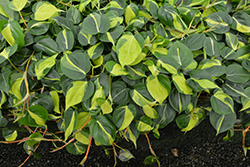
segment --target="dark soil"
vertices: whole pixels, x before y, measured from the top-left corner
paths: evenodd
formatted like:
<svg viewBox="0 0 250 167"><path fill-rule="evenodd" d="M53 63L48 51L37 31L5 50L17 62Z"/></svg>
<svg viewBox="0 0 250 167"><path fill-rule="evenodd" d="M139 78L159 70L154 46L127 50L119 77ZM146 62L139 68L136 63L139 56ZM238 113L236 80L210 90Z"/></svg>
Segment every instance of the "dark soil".
<svg viewBox="0 0 250 167"><path fill-rule="evenodd" d="M222 140L226 133L216 136L216 132L210 124L208 120L204 120L201 124L191 131L185 134L177 127L175 123L172 123L164 129L160 130L161 135L159 140L155 138L151 133L149 136L152 146L159 159L162 167L184 166L191 167L209 166L220 167L240 167L238 166L246 167L250 166L250 162L249 153L246 158L241 145L242 141L242 132L236 132L233 138L227 142ZM42 142L36 152L41 156L41 159L37 159L33 156L25 163L24 167L77 167L85 155L76 156L68 153L65 149L52 153L48 152L55 146L50 142ZM133 146L132 142L122 141L118 143L118 145L131 151L131 153L136 157L126 162L117 161L117 167L141 167L146 166L143 162L145 158L151 154L145 136L141 135L137 142L137 151ZM15 167L21 164L26 158L28 156L23 149L23 144L18 145L16 144L0 144L0 148L1 152L0 157L0 167ZM90 150L89 156L84 166L87 167L112 167L114 164L113 150L109 149L110 155L106 155L103 148L93 145ZM171 151L171 149L178 149L178 158ZM246 145L250 140L250 135L247 136ZM157 166L156 163L151 166ZM4 140L1 137L0 140Z"/></svg>

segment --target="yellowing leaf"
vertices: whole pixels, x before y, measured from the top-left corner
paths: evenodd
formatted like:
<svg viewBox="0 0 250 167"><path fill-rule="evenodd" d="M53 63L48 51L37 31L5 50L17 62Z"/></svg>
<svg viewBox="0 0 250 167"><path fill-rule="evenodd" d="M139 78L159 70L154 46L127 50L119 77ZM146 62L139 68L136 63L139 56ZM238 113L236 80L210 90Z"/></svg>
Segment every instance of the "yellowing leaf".
<svg viewBox="0 0 250 167"><path fill-rule="evenodd" d="M141 54L142 50L138 42L135 37L131 34L125 34L119 39L117 44L116 46L116 50L118 54L118 58L121 65L123 68L125 65L129 65L133 63L134 63L138 56Z"/></svg>
<svg viewBox="0 0 250 167"><path fill-rule="evenodd" d="M38 21L42 21L50 18L54 15L59 11L55 6L49 3L43 3L42 5L37 8L34 14L35 17L33 18Z"/></svg>
<svg viewBox="0 0 250 167"><path fill-rule="evenodd" d="M188 94L192 94L192 89L187 85L186 80L183 74L182 73L180 74L176 74L172 75L172 78L176 87L180 93Z"/></svg>
<svg viewBox="0 0 250 167"><path fill-rule="evenodd" d="M159 116L155 109L151 107L148 105L144 105L143 108L143 110L145 114L146 115L151 118L154 119L158 118Z"/></svg>
<svg viewBox="0 0 250 167"><path fill-rule="evenodd" d="M86 81L76 81L72 82L73 86L69 89L66 95L66 106L65 110L69 109L68 108L81 102L85 92L86 87L88 82Z"/></svg>
<svg viewBox="0 0 250 167"><path fill-rule="evenodd" d="M150 75L147 79L146 82L146 86L149 92L155 100L159 102L161 105L162 103L165 99L166 99L170 92L160 83L157 76Z"/></svg>

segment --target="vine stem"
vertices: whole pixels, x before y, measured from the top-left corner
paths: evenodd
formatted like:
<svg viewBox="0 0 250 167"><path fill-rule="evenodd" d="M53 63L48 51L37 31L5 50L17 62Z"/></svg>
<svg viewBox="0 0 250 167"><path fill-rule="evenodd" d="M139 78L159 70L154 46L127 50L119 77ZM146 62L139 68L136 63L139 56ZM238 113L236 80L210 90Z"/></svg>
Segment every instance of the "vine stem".
<svg viewBox="0 0 250 167"><path fill-rule="evenodd" d="M69 142L62 146L58 148L51 151L50 150L51 154L53 152L55 152L62 149L75 140L75 138L72 138Z"/></svg>
<svg viewBox="0 0 250 167"><path fill-rule="evenodd" d="M37 145L35 149L33 149L33 150L29 155L24 161L23 163L18 166L19 167L23 166L28 160L33 153L34 152L36 151L39 146L41 142L41 140ZM47 130L46 128L45 131L43 133L43 138Z"/></svg>
<svg viewBox="0 0 250 167"><path fill-rule="evenodd" d="M91 117L90 117L81 128L74 133L73 133L72 137L73 136L84 128L91 119Z"/></svg>
<svg viewBox="0 0 250 167"><path fill-rule="evenodd" d="M10 60L9 58L8 60L13 67L19 72L23 74L24 72L18 69Z"/></svg>
<svg viewBox="0 0 250 167"><path fill-rule="evenodd" d="M146 137L148 142L149 148L152 154L155 156L156 160L158 160L154 151L151 146L149 138L146 132L144 132L144 133Z"/></svg>
<svg viewBox="0 0 250 167"><path fill-rule="evenodd" d="M28 24L27 26L26 22L23 17L20 11L19 10L19 15L20 15L26 27L29 29Z"/></svg>
<svg viewBox="0 0 250 167"><path fill-rule="evenodd" d="M248 126L243 132L242 146L245 147L245 136L246 134L249 130L250 126Z"/></svg>
<svg viewBox="0 0 250 167"><path fill-rule="evenodd" d="M114 161L115 159L114 167L116 166L117 162L117 158L116 157L117 155L115 147L114 142L112 143L114 154Z"/></svg>
<svg viewBox="0 0 250 167"><path fill-rule="evenodd" d="M83 159L80 164L80 165L84 166L83 165L86 161L90 150L91 144L93 138L91 135L89 143L87 150L87 151L84 158Z"/></svg>
<svg viewBox="0 0 250 167"><path fill-rule="evenodd" d="M0 141L0 143L9 144L14 143L21 142L25 141L29 139L29 137L21 139L20 140L10 141Z"/></svg>

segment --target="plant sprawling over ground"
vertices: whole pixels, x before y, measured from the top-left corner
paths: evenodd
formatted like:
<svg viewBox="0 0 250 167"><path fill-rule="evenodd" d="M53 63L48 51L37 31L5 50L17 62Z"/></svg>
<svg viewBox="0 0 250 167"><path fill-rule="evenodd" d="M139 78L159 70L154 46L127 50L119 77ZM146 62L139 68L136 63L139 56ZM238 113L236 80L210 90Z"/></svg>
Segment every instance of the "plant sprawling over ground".
<svg viewBox="0 0 250 167"><path fill-rule="evenodd" d="M0 126L2 130L2 136L7 140L0 143L10 143L23 142L25 151L30 155L37 155L36 151L41 141L50 141L54 143L56 151L66 147L67 151L76 155L86 153L80 165L86 161L91 145L113 146L116 164L116 155L122 162L134 157L128 150L122 148L115 143L122 138L134 143L137 148L137 138L141 134L147 138L152 155L145 159L146 165L156 161L160 164L151 146L147 133L152 132L156 138L160 137L159 130L174 120L183 132L188 132L198 125L201 121L208 117L217 134L228 131L225 141L231 138L235 129L243 132L243 148L246 153L249 148L245 146L245 134L249 131L250 121L250 48L249 44L250 26L250 0L143 0L139 1L123 0L53 0L49 1L33 0L0 0ZM26 128L31 134L25 139L18 139L18 130L22 127ZM51 123L57 123L57 129L50 127ZM57 147L59 141L65 144L61 147ZM115 147L120 149L118 154ZM241 125L236 127L236 123Z"/></svg>

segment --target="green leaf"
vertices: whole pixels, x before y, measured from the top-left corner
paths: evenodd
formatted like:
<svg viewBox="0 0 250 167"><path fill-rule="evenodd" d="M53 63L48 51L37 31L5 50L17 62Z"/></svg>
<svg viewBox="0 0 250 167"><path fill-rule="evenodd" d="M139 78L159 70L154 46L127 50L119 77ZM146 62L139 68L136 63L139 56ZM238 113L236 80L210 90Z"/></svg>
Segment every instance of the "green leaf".
<svg viewBox="0 0 250 167"><path fill-rule="evenodd" d="M191 51L195 51L201 49L203 46L204 40L205 42L206 37L203 33L199 33L197 34L192 34L187 37L183 40L183 42Z"/></svg>
<svg viewBox="0 0 250 167"><path fill-rule="evenodd" d="M128 24L130 20L134 18L139 14L139 10L137 5L133 3L132 3L128 5L125 10L125 16L124 14L125 18L125 22Z"/></svg>
<svg viewBox="0 0 250 167"><path fill-rule="evenodd" d="M53 101L51 97L49 95L43 94L38 94L38 96L37 94L35 98L34 96L31 100L32 105L38 105L44 107L49 113L53 113L54 106L55 106Z"/></svg>
<svg viewBox="0 0 250 167"><path fill-rule="evenodd" d="M113 109L112 106L109 101L102 98L97 98L96 100L97 104L101 107L103 114L107 114L112 113Z"/></svg>
<svg viewBox="0 0 250 167"><path fill-rule="evenodd" d="M60 101L59 96L57 92L58 91L50 91L50 95L54 103L54 111L59 114L61 114L60 110L59 106L60 108Z"/></svg>
<svg viewBox="0 0 250 167"><path fill-rule="evenodd" d="M186 80L183 74L181 73L177 73L179 74L173 74L172 77L173 82L175 86L180 93L187 94L193 94L193 92L191 88L187 85Z"/></svg>
<svg viewBox="0 0 250 167"><path fill-rule="evenodd" d="M2 112L0 109L0 127L4 127L8 124L8 120L2 116ZM2 99L1 98L1 100L2 100Z"/></svg>
<svg viewBox="0 0 250 167"><path fill-rule="evenodd" d="M111 88L111 96L113 100L113 103L116 104L120 105L121 104L126 104L131 100L130 97L130 92L129 94L130 89L128 88L127 87L126 83L125 83L121 81L116 81L112 83Z"/></svg>
<svg viewBox="0 0 250 167"><path fill-rule="evenodd" d="M13 20L5 21L7 20L0 20L0 32L5 39L11 46L15 44L15 42L18 46L18 50L19 49L23 47L25 43L24 39L24 35L21 27L17 21Z"/></svg>
<svg viewBox="0 0 250 167"><path fill-rule="evenodd" d="M139 135L139 133L136 127L136 123L134 122L132 122L129 127L125 128L127 129L127 133L125 135L126 138L130 140L134 143L135 148L137 148L136 140L138 139Z"/></svg>
<svg viewBox="0 0 250 167"><path fill-rule="evenodd" d="M69 30L66 29L62 30L62 31L58 33L58 35L56 39L56 41L58 45L59 49L61 52L65 52L67 50L72 50L72 49L74 45L74 36L72 32Z"/></svg>
<svg viewBox="0 0 250 167"><path fill-rule="evenodd" d="M234 97L238 97L241 96L248 98L249 97L245 94L244 89L244 88L243 84L238 83L234 83L227 80L222 86L223 91L229 95Z"/></svg>
<svg viewBox="0 0 250 167"><path fill-rule="evenodd" d="M104 44L100 42L90 47L87 51L88 55L89 55L90 59L97 59L102 53L104 49Z"/></svg>
<svg viewBox="0 0 250 167"><path fill-rule="evenodd" d="M59 51L57 43L51 38L47 36L39 36L35 38L35 40L36 44L32 46L34 47L34 48L37 52L41 52L41 51L51 56L59 53Z"/></svg>
<svg viewBox="0 0 250 167"><path fill-rule="evenodd" d="M68 77L75 80L79 80L84 79L89 71L90 71L91 67L90 61L89 57L86 52L83 52L79 50L76 50L70 54L66 53L64 53L64 55L61 60L61 68L64 74Z"/></svg>
<svg viewBox="0 0 250 167"><path fill-rule="evenodd" d="M65 138L64 141L66 141L70 135L74 130L77 124L77 119L78 121L77 117L78 115L77 111L76 111L71 108L70 108L68 109L67 109L64 115L65 131L65 135L64 133Z"/></svg>
<svg viewBox="0 0 250 167"><path fill-rule="evenodd" d="M73 86L69 86L65 99L66 103L65 111L66 110L70 107L75 105L91 97L94 92L94 84L92 82L84 81L75 81L70 84Z"/></svg>
<svg viewBox="0 0 250 167"><path fill-rule="evenodd" d="M200 121L206 117L205 111L203 109L199 108L195 108L193 111L192 113L191 111L190 118L190 119L187 126L180 131L182 131L186 132L192 130Z"/></svg>
<svg viewBox="0 0 250 167"><path fill-rule="evenodd" d="M215 12L217 13L213 13L208 16L207 17L205 20L209 28L212 28L212 32L213 30L214 32L219 34L223 34L229 31L230 29L230 25L233 21L233 20L230 15L225 12Z"/></svg>
<svg viewBox="0 0 250 167"><path fill-rule="evenodd" d="M85 32L84 31L82 27L80 31L80 33L79 31L77 38L78 36L78 40L80 44L84 46L89 45L87 44L94 45L97 41L97 37L94 35L88 34Z"/></svg>
<svg viewBox="0 0 250 167"><path fill-rule="evenodd" d="M186 109L187 109L188 106L191 101L191 96L189 95L183 94L177 91L179 90L175 89L173 90L172 90L170 95L169 96L169 101L171 105L174 109L180 113Z"/></svg>
<svg viewBox="0 0 250 167"><path fill-rule="evenodd" d="M69 143L66 147L66 149L70 154L77 155L81 155L86 152L87 148L87 145L80 143L82 142L77 141L73 143Z"/></svg>
<svg viewBox="0 0 250 167"><path fill-rule="evenodd" d="M151 155L152 156L147 156L144 160L144 164L149 165L153 164L153 163L157 162L157 161L156 157Z"/></svg>
<svg viewBox="0 0 250 167"><path fill-rule="evenodd" d="M220 47L218 43L219 42L217 42L213 39L211 37L207 37L204 42L203 45L203 46L205 49L206 54L212 57L214 56L218 57L220 54Z"/></svg>
<svg viewBox="0 0 250 167"><path fill-rule="evenodd" d="M226 115L221 115L215 112L211 111L210 115L209 119L210 117L210 122L215 129L216 129L217 133L216 135L217 135L228 130L233 127L233 126L235 123L236 119L236 115L235 113L231 113Z"/></svg>
<svg viewBox="0 0 250 167"><path fill-rule="evenodd" d="M229 33L225 33L226 38L226 42L228 46L232 48L233 50L237 50L238 46L238 37L237 36L233 34L228 32Z"/></svg>
<svg viewBox="0 0 250 167"><path fill-rule="evenodd" d="M25 6L28 1L29 0L14 0L12 1L8 4L8 6L9 8L15 11L21 11Z"/></svg>
<svg viewBox="0 0 250 167"><path fill-rule="evenodd" d="M100 35L100 40L104 42L111 42L114 46L115 44L115 42L119 37L122 33L123 31L123 26L116 26L116 27L107 32L101 36Z"/></svg>
<svg viewBox="0 0 250 167"><path fill-rule="evenodd" d="M14 11L12 10L8 7L9 1L10 0L1 0L0 3L0 14L6 17L7 18L14 18Z"/></svg>
<svg viewBox="0 0 250 167"><path fill-rule="evenodd" d="M35 65L35 70L36 76L38 80L42 79L46 74L47 76L47 74L55 64L55 59L56 61L57 54L48 58L38 60Z"/></svg>
<svg viewBox="0 0 250 167"><path fill-rule="evenodd" d="M233 17L233 23L232 21L231 28L232 28L240 32L245 33L250 33L249 27L250 29L250 24L249 20L250 18L249 14L246 13L248 12L241 11L239 12L237 12L233 14L232 19Z"/></svg>
<svg viewBox="0 0 250 167"><path fill-rule="evenodd" d="M11 46L9 46L5 48L4 49L0 54L0 64L4 62L4 61L8 59L17 51L18 47L18 46L19 45L15 44Z"/></svg>
<svg viewBox="0 0 250 167"><path fill-rule="evenodd" d="M95 82L96 87L93 97L92 95L91 104L91 108L90 106L89 110L94 110L98 108L97 106L98 106L97 100L98 98L102 98L105 99L105 95L104 88L101 84L100 86L99 80L98 78Z"/></svg>
<svg viewBox="0 0 250 167"><path fill-rule="evenodd" d="M159 117L159 116L156 110L150 106L149 105L145 105L142 107L145 114L147 116L153 119L155 119Z"/></svg>
<svg viewBox="0 0 250 167"><path fill-rule="evenodd" d="M109 121L107 117L103 115L98 115L96 119L91 119L90 123L89 124L90 133L96 141L103 145L112 145L113 141L114 142L116 135L116 129L114 125Z"/></svg>
<svg viewBox="0 0 250 167"><path fill-rule="evenodd" d="M138 122L136 124L136 128L141 132L149 131L153 130L152 124L152 120L148 117L145 115L143 116L142 116Z"/></svg>
<svg viewBox="0 0 250 167"><path fill-rule="evenodd" d="M151 105L155 102L150 101L147 99L136 90L135 89L130 91L130 95L133 101L138 105L142 107L142 106L147 105Z"/></svg>
<svg viewBox="0 0 250 167"><path fill-rule="evenodd" d="M233 65L229 65L227 68L226 74L226 78L230 81L237 83L245 83L249 80L250 76L249 72L246 71L241 65L237 64L231 64Z"/></svg>
<svg viewBox="0 0 250 167"><path fill-rule="evenodd" d="M88 145L90 140L90 134L88 130L84 129L82 129L82 130L75 134L75 136L74 136L76 140L83 144Z"/></svg>
<svg viewBox="0 0 250 167"><path fill-rule="evenodd" d="M118 76L127 75L129 74L124 67L123 67L119 64L113 61L109 61L107 62L105 67L108 72L111 72L109 73L113 76Z"/></svg>
<svg viewBox="0 0 250 167"><path fill-rule="evenodd" d="M246 95L247 96L243 96L241 97L242 109L240 111L246 110L246 109L250 108L250 87L247 87L244 91Z"/></svg>
<svg viewBox="0 0 250 167"><path fill-rule="evenodd" d="M35 127L39 127L46 126L46 122L48 117L48 111L43 107L38 105L34 105L30 107L28 108L30 109L25 110L24 114L26 115L17 121L20 123L28 126Z"/></svg>
<svg viewBox="0 0 250 167"><path fill-rule="evenodd" d="M24 75L15 73L11 75L10 78L12 81L13 82L9 82L9 83L11 87L10 86L11 92L11 93L15 95L16 98L20 100L22 99L22 94L21 96L20 89L21 85L24 80L23 76Z"/></svg>
<svg viewBox="0 0 250 167"><path fill-rule="evenodd" d="M0 90L2 90L7 94L9 94L9 90L10 90L8 83L9 77L12 71L11 71L10 67L4 67L3 66L2 71L0 75Z"/></svg>
<svg viewBox="0 0 250 167"><path fill-rule="evenodd" d="M117 25L119 25L124 22L122 21L124 20L122 16L121 18L118 12L114 10L111 10L109 11L105 14L109 19L110 21L110 28L114 28L119 26ZM109 3L116 3L118 2L112 1ZM122 9L123 12L124 10L123 8L119 8Z"/></svg>
<svg viewBox="0 0 250 167"><path fill-rule="evenodd" d="M113 116L115 124L119 129L119 130L123 130L129 126L134 119L134 118L136 115L136 109L134 105L130 104L127 106L120 106L118 109L117 107L113 113Z"/></svg>
<svg viewBox="0 0 250 167"><path fill-rule="evenodd" d="M32 20L28 22L28 27L30 28L29 33L33 35L37 35L35 36L41 35L45 33L49 30L50 24L50 22L46 22L42 21L44 22L40 22L33 20Z"/></svg>
<svg viewBox="0 0 250 167"><path fill-rule="evenodd" d="M27 142L28 145L32 147L33 146L37 143L41 141L42 141L43 137L43 135L37 132L34 133L29 136L29 140Z"/></svg>
<svg viewBox="0 0 250 167"><path fill-rule="evenodd" d="M60 16L56 16L58 17L53 17L52 20L54 20L58 26L62 26L60 27L70 30L74 29L73 28L73 24L74 24L70 19Z"/></svg>
<svg viewBox="0 0 250 167"><path fill-rule="evenodd" d="M170 61L169 63L168 59L170 58L166 58L162 59L162 58L163 57L159 58L163 60L158 60L157 62L157 66L160 67L164 68L165 69L170 73L173 74L177 74L178 72L177 73L177 68L180 68L177 66L179 66L176 62L174 66L171 64L175 61ZM171 60L173 60L172 58Z"/></svg>
<svg viewBox="0 0 250 167"><path fill-rule="evenodd" d="M5 139L7 141L12 141L16 140L16 139L18 135L16 130L12 130L7 128L3 128L2 131L2 135Z"/></svg>
<svg viewBox="0 0 250 167"><path fill-rule="evenodd" d="M176 123L179 128L182 129L186 128L188 126L191 116L190 114L182 114L184 115L179 115L176 119Z"/></svg>
<svg viewBox="0 0 250 167"><path fill-rule="evenodd" d="M91 34L94 35L100 33L105 33L109 30L110 24L110 22L107 16L96 13L91 13L83 20L82 27L87 34Z"/></svg>
<svg viewBox="0 0 250 167"><path fill-rule="evenodd" d="M210 89L219 88L214 82L212 78L206 71L207 70L203 70L195 69L197 70L193 70L190 74L191 79L190 77L190 79L197 83L202 89ZM190 85L188 81L187 82L188 86L189 86L193 89L191 85Z"/></svg>
<svg viewBox="0 0 250 167"><path fill-rule="evenodd" d="M223 75L225 72L226 74L226 66L222 65L221 61L217 59L203 59L200 63L198 67L198 69L206 69L204 70L208 72L206 73L208 73L212 76L216 76L217 77Z"/></svg>
<svg viewBox="0 0 250 167"><path fill-rule="evenodd" d="M74 24L79 24L82 20L83 18L79 10L77 10L73 5L67 10L66 14L66 18L67 18L74 22Z"/></svg>
<svg viewBox="0 0 250 167"><path fill-rule="evenodd" d="M160 127L164 127L168 125L169 123L173 121L176 115L176 111L173 109L169 103L164 102L162 105L163 106L158 105L155 107L154 108L157 112L159 116L157 119L154 119L154 123L155 122L158 124L160 124Z"/></svg>
<svg viewBox="0 0 250 167"><path fill-rule="evenodd" d="M57 14L59 13L57 12L61 10L59 10L53 5L48 2L37 2L40 3L36 6L38 6L35 11L34 15L34 19L38 21L42 21L50 18L56 15Z"/></svg>
<svg viewBox="0 0 250 167"><path fill-rule="evenodd" d="M131 153L129 150L125 149L119 151L119 155L118 158L123 162L125 162L131 159L131 158L135 158Z"/></svg>
<svg viewBox="0 0 250 167"><path fill-rule="evenodd" d="M141 53L142 52L142 48L141 48L139 43L135 37L131 34L126 34L119 38L119 39L116 46L116 53L117 51L119 61L122 67L126 66L124 65L129 65L133 63Z"/></svg>
<svg viewBox="0 0 250 167"><path fill-rule="evenodd" d="M176 41L172 46L171 44L171 48L170 46L167 56L170 57L165 59L167 60L171 60L175 61L176 64L178 64L178 68L180 67L184 68L188 66L193 60L193 54L189 48L187 47L182 43L178 41ZM172 61L171 63L173 63Z"/></svg>
<svg viewBox="0 0 250 167"><path fill-rule="evenodd" d="M184 32L184 31L187 27L186 25L179 15L176 9L171 5L166 3L164 6L165 7L160 7L158 11L158 17L161 22L170 28L176 30L180 32Z"/></svg>
<svg viewBox="0 0 250 167"><path fill-rule="evenodd" d="M219 114L224 114L224 115L232 113L234 113L234 102L232 98L228 95L223 92L223 91L219 89L213 94L215 95L212 95L210 100L214 111Z"/></svg>
<svg viewBox="0 0 250 167"><path fill-rule="evenodd" d="M161 74L156 76L152 75L149 76L146 81L146 85L149 92L155 100L159 102L160 104L161 105L163 101L167 98L170 93L171 89L171 84L167 76Z"/></svg>

